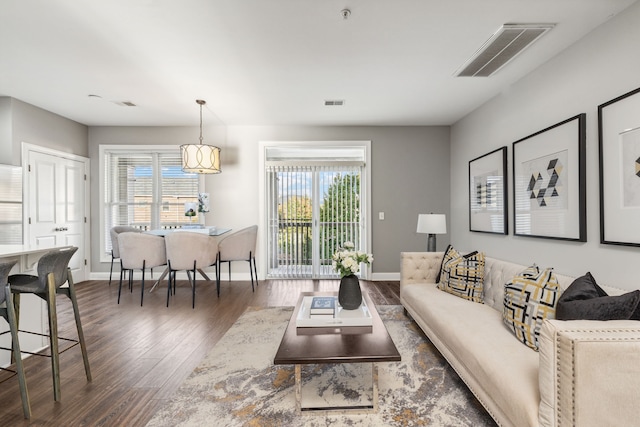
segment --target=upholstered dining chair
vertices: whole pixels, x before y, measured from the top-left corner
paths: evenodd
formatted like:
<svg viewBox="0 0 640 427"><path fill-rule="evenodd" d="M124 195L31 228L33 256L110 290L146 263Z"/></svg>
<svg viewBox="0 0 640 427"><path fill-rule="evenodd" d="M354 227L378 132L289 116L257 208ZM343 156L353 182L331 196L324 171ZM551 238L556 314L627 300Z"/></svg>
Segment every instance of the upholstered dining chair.
<svg viewBox="0 0 640 427"><path fill-rule="evenodd" d="M255 255L258 226L254 225L239 230L221 239L218 245L218 269L217 292L219 297L220 287L221 263L225 262L229 263L229 282L231 279L231 261L246 261L249 263L252 288L254 291L254 272L255 276L256 284L259 284L257 274Z"/></svg>
<svg viewBox="0 0 640 427"><path fill-rule="evenodd" d="M142 231L134 227L128 226L115 226L110 229L110 233L112 248L112 255L109 280L109 285L111 284L114 261L120 258L119 248L118 241L118 234L125 232L140 232Z"/></svg>
<svg viewBox="0 0 640 427"><path fill-rule="evenodd" d="M16 260L7 262L0 262L0 314L9 324L9 330L12 340L12 349L7 349L12 351L15 362L15 372L18 378L19 386L23 409L24 418L29 419L31 415L31 410L28 392L18 337L18 326L14 308L12 295L8 283L8 277L11 269L17 262ZM5 367L0 369L9 370Z"/></svg>
<svg viewBox="0 0 640 427"><path fill-rule="evenodd" d="M216 285L218 282L218 270L217 266L218 244L216 238L212 237L208 235L185 231L178 231L166 235L165 239L167 263L169 270L169 277L167 295L167 306L168 308L173 282L173 291L175 295L176 271L186 271L192 288L192 308L195 308L196 278L196 271L214 265L216 273Z"/></svg>
<svg viewBox="0 0 640 427"><path fill-rule="evenodd" d="M118 295L118 305L120 301L123 277L125 272L129 271L129 288L132 293L133 286L133 270L142 270L141 293L141 306L143 306L145 278L145 270L160 266L166 265L166 259L165 238L149 234L134 232L125 232L118 235L118 239L121 267Z"/></svg>
<svg viewBox="0 0 640 427"><path fill-rule="evenodd" d="M73 280L69 267L69 263L72 257L79 248L73 247L65 250L52 250L43 255L38 261L37 270L38 275L18 274L9 276L10 289L13 295L17 321L19 326L20 313L19 311L21 294L34 294L47 302L50 346L50 354L45 355L40 353L22 352L34 355L46 356L51 358L54 393L54 401L61 401L60 382L59 339L72 342L76 344L80 344L87 381L92 381L88 357ZM56 294L66 295L71 301L73 309L78 337L77 340L60 337L58 335L56 300Z"/></svg>

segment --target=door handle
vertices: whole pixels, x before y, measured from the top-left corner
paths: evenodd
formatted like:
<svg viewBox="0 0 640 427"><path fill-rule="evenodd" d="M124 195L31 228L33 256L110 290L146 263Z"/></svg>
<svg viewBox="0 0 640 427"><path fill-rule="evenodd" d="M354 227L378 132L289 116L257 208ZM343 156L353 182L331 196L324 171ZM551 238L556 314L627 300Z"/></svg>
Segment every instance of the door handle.
<svg viewBox="0 0 640 427"><path fill-rule="evenodd" d="M68 228L66 227L57 227L53 230L56 231L68 231Z"/></svg>

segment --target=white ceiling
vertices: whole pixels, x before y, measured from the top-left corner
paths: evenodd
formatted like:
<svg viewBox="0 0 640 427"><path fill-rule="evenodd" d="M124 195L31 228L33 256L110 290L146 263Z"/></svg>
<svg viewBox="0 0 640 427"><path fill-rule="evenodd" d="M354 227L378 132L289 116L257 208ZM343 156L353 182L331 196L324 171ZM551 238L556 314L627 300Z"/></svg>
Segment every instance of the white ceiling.
<svg viewBox="0 0 640 427"><path fill-rule="evenodd" d="M206 99L205 124L246 125L449 125L461 118L631 4L636 0L81 0L0 0L0 96L10 96L87 125L198 125L199 115L195 99ZM453 73L504 23L557 23L556 27L494 76L486 78L456 78ZM324 99L345 99L343 107L325 107ZM345 21L339 12L347 6L352 15ZM136 107L121 106L111 101L131 101Z"/></svg>

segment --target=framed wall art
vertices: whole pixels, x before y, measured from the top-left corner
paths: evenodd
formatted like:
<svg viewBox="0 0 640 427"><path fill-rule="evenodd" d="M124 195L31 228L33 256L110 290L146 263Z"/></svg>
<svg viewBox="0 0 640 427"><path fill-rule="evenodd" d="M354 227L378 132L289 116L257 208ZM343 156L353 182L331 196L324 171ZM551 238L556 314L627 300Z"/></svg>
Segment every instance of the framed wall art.
<svg viewBox="0 0 640 427"><path fill-rule="evenodd" d="M599 170L600 192L600 225L601 243L631 246L640 246L640 115L640 88L600 105L598 109L599 135Z"/></svg>
<svg viewBox="0 0 640 427"><path fill-rule="evenodd" d="M586 137L586 114L582 113L517 141L513 143L514 235L586 242L586 157L585 153Z"/></svg>
<svg viewBox="0 0 640 427"><path fill-rule="evenodd" d="M507 148L506 146L469 161L469 227L470 231L500 234L508 234L507 189L506 173L507 169Z"/></svg>

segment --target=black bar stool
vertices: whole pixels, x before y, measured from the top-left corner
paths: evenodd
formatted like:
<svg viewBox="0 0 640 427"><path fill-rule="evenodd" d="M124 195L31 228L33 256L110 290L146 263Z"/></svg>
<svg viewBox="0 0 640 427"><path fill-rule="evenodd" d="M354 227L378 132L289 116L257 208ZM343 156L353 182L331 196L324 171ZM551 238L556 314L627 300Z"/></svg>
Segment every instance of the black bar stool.
<svg viewBox="0 0 640 427"><path fill-rule="evenodd" d="M24 417L29 419L31 415L31 410L28 392L18 337L18 327L13 304L13 300L8 282L8 276L11 269L16 263L16 261L10 261L8 262L0 262L0 314L9 324L13 348L11 349L2 347L6 350L12 350L15 361L15 373L17 373L23 409ZM11 369L1 368L2 369L12 371Z"/></svg>
<svg viewBox="0 0 640 427"><path fill-rule="evenodd" d="M49 326L49 335L30 332L37 335L48 336L50 340L50 354L31 353L25 352L30 354L51 357L54 392L54 400L59 401L61 397L60 389L59 348L58 339L75 343L73 345L63 350L63 352L79 343L81 348L86 376L88 381L92 381L87 352L80 317L73 280L68 265L72 257L78 248L73 247L67 250L52 250L41 257L37 265L38 276L20 274L8 276L11 290L14 295L14 302L16 309L16 317L19 326L19 316L20 294L27 293L35 294L47 302ZM72 303L78 336L78 340L58 337L56 302L56 294L63 294L70 298ZM65 283L69 283L67 287L62 287Z"/></svg>

